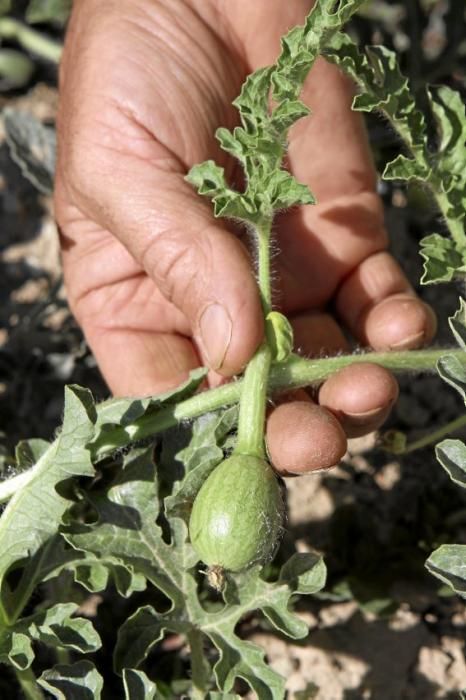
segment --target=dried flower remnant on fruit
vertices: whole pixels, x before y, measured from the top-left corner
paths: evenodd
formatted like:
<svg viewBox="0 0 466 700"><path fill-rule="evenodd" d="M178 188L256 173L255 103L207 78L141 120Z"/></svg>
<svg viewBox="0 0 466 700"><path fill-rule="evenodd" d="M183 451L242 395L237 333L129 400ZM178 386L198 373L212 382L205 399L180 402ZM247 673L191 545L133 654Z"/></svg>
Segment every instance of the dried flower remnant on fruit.
<svg viewBox="0 0 466 700"><path fill-rule="evenodd" d="M226 579L224 567L214 565L208 568L206 573L207 579L209 586L219 593L223 591L225 584Z"/></svg>

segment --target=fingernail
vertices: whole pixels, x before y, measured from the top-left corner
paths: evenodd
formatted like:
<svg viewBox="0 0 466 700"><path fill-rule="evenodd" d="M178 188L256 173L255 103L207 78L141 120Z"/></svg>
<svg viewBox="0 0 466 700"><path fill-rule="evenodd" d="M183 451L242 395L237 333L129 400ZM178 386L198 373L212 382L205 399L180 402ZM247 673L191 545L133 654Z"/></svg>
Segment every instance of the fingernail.
<svg viewBox="0 0 466 700"><path fill-rule="evenodd" d="M369 421L377 416L387 409L387 406L383 406L363 412L357 413L353 413L341 412L341 417L347 420L354 421L359 424L364 422Z"/></svg>
<svg viewBox="0 0 466 700"><path fill-rule="evenodd" d="M407 337L400 341L399 342L390 344L390 349L394 350L415 349L423 346L425 341L425 330L422 331Z"/></svg>
<svg viewBox="0 0 466 700"><path fill-rule="evenodd" d="M341 412L339 417L346 427L350 427L355 428L367 425L370 425L386 414L388 414L394 403L395 399L392 399L384 405L364 412L354 413Z"/></svg>
<svg viewBox="0 0 466 700"><path fill-rule="evenodd" d="M213 303L206 307L201 316L199 321L200 337L203 351L209 367L215 370L219 370L223 364L230 344L232 331L232 322L230 317L225 308L221 305L217 303Z"/></svg>

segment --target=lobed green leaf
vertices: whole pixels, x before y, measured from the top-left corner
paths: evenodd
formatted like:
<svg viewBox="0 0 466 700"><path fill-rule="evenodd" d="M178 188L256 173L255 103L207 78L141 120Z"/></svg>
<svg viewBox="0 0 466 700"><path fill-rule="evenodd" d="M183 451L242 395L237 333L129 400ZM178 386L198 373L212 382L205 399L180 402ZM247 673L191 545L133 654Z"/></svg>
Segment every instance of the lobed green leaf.
<svg viewBox="0 0 466 700"><path fill-rule="evenodd" d="M110 548L103 553L68 545L58 533L62 520L73 518L67 512L73 502L72 479L95 476L90 453L97 439L108 445L111 430L107 431L110 424L125 435L127 445L130 439L127 432L133 421L148 414L153 421L155 413L171 420L172 401L189 396L201 382L205 372L197 371L182 387L158 397L140 400L111 400L96 410L90 391L73 386L66 389L63 427L53 444L35 440L20 443L16 453L19 468L31 467L32 478L11 498L0 520L0 660L11 663L18 668L26 668L33 659L31 640L73 649L83 653L96 649L99 643L89 622L72 617L75 607L55 607L23 619L21 615L35 588L41 583L56 577L65 571L71 572L75 581L92 592L106 589L111 577L119 595L126 596L145 588L147 577L128 562L123 562ZM138 520L139 501L129 513ZM15 570L14 579L9 576Z"/></svg>
<svg viewBox="0 0 466 700"><path fill-rule="evenodd" d="M221 412L207 414L195 422L193 426L192 435L189 445L176 455L176 459L184 464L184 478L174 485L172 494L166 498L164 503L167 513L171 516L177 516L183 519L187 524L194 499L205 480L218 464L223 460L225 455L223 447L228 436L237 423L238 407L234 406Z"/></svg>
<svg viewBox="0 0 466 700"><path fill-rule="evenodd" d="M466 545L454 545L443 545L433 552L426 562L426 566L429 571L443 582L448 584L457 594L466 599Z"/></svg>
<svg viewBox="0 0 466 700"><path fill-rule="evenodd" d="M274 68L270 66L259 69L250 75L246 79L241 89L240 94L233 102L233 105L238 108L243 126L247 133L255 135L261 126L268 123L268 115L271 78Z"/></svg>
<svg viewBox="0 0 466 700"><path fill-rule="evenodd" d="M454 545L444 545L434 551L426 562L427 569L441 580L449 585L462 597L466 597L466 545ZM466 488L466 445L459 439L447 439L436 445L436 455L439 462L448 474L452 481L462 488ZM458 367L458 362L450 355L441 358L438 363L438 371L441 377L458 391L466 402L466 373ZM449 318L450 327L460 347L464 351L466 347L466 302L460 298L460 306L453 316Z"/></svg>
<svg viewBox="0 0 466 700"><path fill-rule="evenodd" d="M2 630L0 634L0 661L4 663L9 663L15 668L19 670L25 670L30 667L35 657L33 649L31 636L22 632L18 631L14 630Z"/></svg>
<svg viewBox="0 0 466 700"><path fill-rule="evenodd" d="M452 480L461 487L466 488L466 446L461 440L455 439L447 439L436 445L436 455L439 462L449 475Z"/></svg>
<svg viewBox="0 0 466 700"><path fill-rule="evenodd" d="M152 448L134 450L127 458L123 469L106 493L88 496L100 519L94 524L86 525L75 522L66 527L64 536L70 544L80 550L92 553L103 561L109 556L119 559L125 565L157 586L175 605L182 605L184 572L196 563L192 553L186 552L180 541L180 547L175 547L173 543L168 544L164 541L161 527L155 523L161 511L155 467L152 458ZM181 522L178 530L181 541L186 538L186 528L181 532Z"/></svg>
<svg viewBox="0 0 466 700"><path fill-rule="evenodd" d="M0 520L0 606L3 610L3 618L15 620L31 591L30 574L20 580L15 590L11 589L5 578L12 567L16 568L26 560L40 562L47 552L47 546L56 534L58 526L70 502L67 497L59 492L57 485L73 477L80 476L93 476L94 471L86 444L93 436L96 413L90 392L75 386L70 386L65 389L65 407L63 427L58 439L48 450L43 453L37 465L34 477L26 487L18 491L9 502Z"/></svg>
<svg viewBox="0 0 466 700"><path fill-rule="evenodd" d="M164 638L166 631L182 633L187 631L180 618L177 625L175 620L170 621L169 616L158 613L152 606L142 606L133 615L128 618L120 628L118 634L118 639L114 655L115 670L121 674L126 666L132 666L136 668L145 660L155 645Z"/></svg>
<svg viewBox="0 0 466 700"><path fill-rule="evenodd" d="M125 693L125 700L155 700L157 696L157 687L147 676L143 671L132 669L124 669L123 674L123 681Z"/></svg>
<svg viewBox="0 0 466 700"><path fill-rule="evenodd" d="M9 663L20 670L24 670L30 666L35 656L32 645L33 642L40 642L52 648L66 648L81 653L90 653L100 648L101 644L100 638L90 621L83 618L73 617L79 607L73 603L55 605L45 610L40 610L30 616L24 618L14 625L0 630L0 662Z"/></svg>
<svg viewBox="0 0 466 700"><path fill-rule="evenodd" d="M420 241L420 253L425 261L423 266L424 272L421 280L422 284L430 284L442 282L449 282L462 275L466 272L466 246L463 248L450 239L438 234L431 234Z"/></svg>
<svg viewBox="0 0 466 700"><path fill-rule="evenodd" d="M196 564L198 559L187 538L187 527L184 521L165 512L170 527L171 541L167 543L159 523L163 513L158 491L158 478L150 449L140 449L127 456L123 470L102 494L88 494L98 515L97 522L85 525L79 522L67 524L65 537L74 547L93 554L104 562L108 556L118 557L122 564L143 576L165 594L171 602L168 611L161 612L150 606L141 607L121 627L115 652L115 667L120 674L126 668L137 668L168 631L188 635L201 633L218 649L219 659L214 669L220 689L227 693L232 689L235 678L243 677L262 698L282 698L284 680L266 666L262 650L238 638L234 630L242 616L253 610L261 610L276 628L296 638L307 635L307 625L290 610L291 597L297 592L309 594L318 590L325 581L325 568L320 558L312 555L297 555L282 570L278 582L267 582L260 577L258 568L228 578L223 607L215 611L206 609L199 598ZM207 417L198 425L191 446L177 453L177 459L186 460L188 477L222 457L221 446L232 424L232 414L225 417L215 415ZM188 493L182 482L174 487L175 496ZM217 444L217 449L204 449L210 439ZM209 664L204 655L202 663Z"/></svg>
<svg viewBox="0 0 466 700"><path fill-rule="evenodd" d="M461 349L466 350L466 303L464 299L460 297L460 306L453 316L449 318L449 325L456 340Z"/></svg>
<svg viewBox="0 0 466 700"><path fill-rule="evenodd" d="M271 127L280 134L285 134L296 121L309 115L311 110L300 100L287 100L280 103L272 113L270 121Z"/></svg>
<svg viewBox="0 0 466 700"><path fill-rule="evenodd" d="M430 176L431 170L428 154L427 133L425 119L414 98L407 78L400 73L395 52L381 46L368 47L365 53L360 52L356 44L348 35L340 33L334 36L329 47L325 49L325 57L340 66L356 83L360 89L353 102L353 110L369 112L375 110L382 111L402 138L411 155L410 159L400 156L387 166L386 173L397 173L399 177L408 179L420 177L424 179Z"/></svg>
<svg viewBox="0 0 466 700"><path fill-rule="evenodd" d="M323 0L314 6L304 25L293 28L282 40L282 51L275 65L261 68L246 79L239 96L233 103L239 111L241 126L231 131L221 127L216 134L222 148L237 159L243 165L246 185L245 191L241 193L233 191L225 181L223 169L211 161L194 167L186 178L196 186L199 192L210 197L213 201L215 215L233 218L253 224L264 218L270 219L275 211L300 204L313 204L314 199L307 187L297 182L282 166L286 151L287 132L296 121L309 114L309 108L298 99L308 72L332 35L338 32L347 20L362 4L363 0Z"/></svg>
<svg viewBox="0 0 466 700"><path fill-rule="evenodd" d="M460 94L445 85L429 89L429 94L432 111L436 121L439 140L437 151L433 157L435 170L442 191L448 202L448 208L445 213L452 219L461 221L464 228L466 213L466 110L464 102Z"/></svg>
<svg viewBox="0 0 466 700"><path fill-rule="evenodd" d="M466 371L458 358L452 355L445 355L438 360L437 368L438 372L442 379L455 388L460 394L466 403Z"/></svg>
<svg viewBox="0 0 466 700"><path fill-rule="evenodd" d="M201 385L207 373L207 368L199 368L191 371L189 379L174 389L155 396L135 399L120 398L112 399L100 404L95 425L94 437L87 443L93 456L107 456L120 447L126 447L130 442L138 440L138 433L134 429L134 424L144 417L154 426L157 421L159 430L172 424L172 412L175 405L194 394Z"/></svg>
<svg viewBox="0 0 466 700"><path fill-rule="evenodd" d="M386 166L383 177L387 179L413 180L426 184L433 192L442 215L446 220L453 240L444 239L436 234L424 240L421 253L426 260L422 283L450 281L456 274L464 274L466 261L466 238L464 229L466 218L466 118L465 107L460 94L447 87L430 88L425 95L437 128L437 145L432 147L423 114L418 105L406 77L400 72L395 53L383 47L368 47L363 54L348 35L339 33L332 37L331 45L325 49L326 57L337 64L355 80L360 90L353 103L353 109L361 111L380 110L388 119L401 138L407 153L398 156Z"/></svg>
<svg viewBox="0 0 466 700"><path fill-rule="evenodd" d="M44 672L38 680L39 685L57 700L100 700L103 687L103 679L93 664L88 661L82 661L69 665L56 665L51 669Z"/></svg>
<svg viewBox="0 0 466 700"><path fill-rule="evenodd" d="M300 204L315 204L315 199L307 186L300 183L291 175L287 171L280 170L272 173L265 181L262 196L267 206L276 211L294 206Z"/></svg>

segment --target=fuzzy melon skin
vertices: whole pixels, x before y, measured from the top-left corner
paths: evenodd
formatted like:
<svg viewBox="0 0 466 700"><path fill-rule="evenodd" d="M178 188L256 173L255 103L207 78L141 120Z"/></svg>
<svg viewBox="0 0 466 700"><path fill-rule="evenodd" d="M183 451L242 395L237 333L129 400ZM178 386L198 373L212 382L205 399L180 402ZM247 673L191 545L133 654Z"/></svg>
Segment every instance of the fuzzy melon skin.
<svg viewBox="0 0 466 700"><path fill-rule="evenodd" d="M198 493L194 502L189 525L191 543L202 561L211 567L220 567L235 572L249 567L256 563L265 562L273 556L280 533L283 516L283 503L279 483L270 465L260 458L244 455L232 455L220 464L208 477Z"/></svg>

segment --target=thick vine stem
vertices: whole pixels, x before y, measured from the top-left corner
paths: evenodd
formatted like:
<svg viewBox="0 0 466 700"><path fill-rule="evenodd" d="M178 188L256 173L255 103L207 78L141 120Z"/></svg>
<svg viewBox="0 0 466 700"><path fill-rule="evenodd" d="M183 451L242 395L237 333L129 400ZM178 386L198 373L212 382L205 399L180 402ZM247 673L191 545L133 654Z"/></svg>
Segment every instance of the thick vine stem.
<svg viewBox="0 0 466 700"><path fill-rule="evenodd" d="M293 355L285 362L272 365L267 390L268 397L281 391L319 384L336 371L357 363L370 362L384 367L396 373L413 372L435 372L438 360L447 354L455 357L466 368L466 353L461 350L444 349L358 354L311 360ZM152 437L181 422L194 419L206 413L218 410L237 403L241 392L244 380L239 380L214 389L208 390L195 395L175 405L167 405L155 414L142 417L129 426L118 426L105 432L102 438L93 443L90 447L92 459L96 462L110 455L119 447L127 446L136 441ZM0 483L0 502L5 502L19 490L31 482L54 446L54 442L32 468ZM97 406L99 420L104 424L107 411L110 423L113 407L119 399L111 399Z"/></svg>
<svg viewBox="0 0 466 700"><path fill-rule="evenodd" d="M238 425L238 436L234 453L251 455L265 459L264 435L265 417L267 398L267 383L271 362L271 349L265 341L261 346L246 368L241 392Z"/></svg>
<svg viewBox="0 0 466 700"><path fill-rule="evenodd" d="M237 442L234 452L238 454L248 454L264 459L265 455L264 437L268 379L272 360L272 352L266 337L264 341L248 364L244 376L240 399ZM271 310L270 257L270 242L272 218L265 218L256 226L255 235L257 244L258 262L258 282L264 316L264 320Z"/></svg>
<svg viewBox="0 0 466 700"><path fill-rule="evenodd" d="M55 63L59 63L62 52L62 47L59 43L22 23L22 22L10 17L4 17L0 19L0 38L16 41L25 49L44 59Z"/></svg>
<svg viewBox="0 0 466 700"><path fill-rule="evenodd" d="M310 360L294 355L284 362L272 365L269 377L268 397L283 390L290 390L319 384L334 373L353 364L369 362L382 366L396 373L413 372L435 372L438 360L447 354L454 356L466 367L466 354L462 350L444 349L344 355L330 358ZM237 403L242 390L244 378L222 386L199 393L173 406L163 407L156 415L144 416L133 424L124 428L119 426L105 434L101 442L97 441L92 444L92 456L94 460L99 460L111 454L117 448L155 435L185 420L191 420L209 412L218 410ZM101 420L105 423L105 408L108 403L111 412L112 400L97 407ZM1 501L1 488L4 484L0 484L0 503Z"/></svg>

